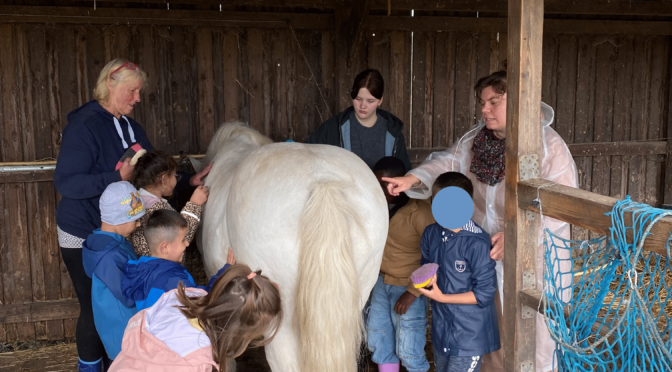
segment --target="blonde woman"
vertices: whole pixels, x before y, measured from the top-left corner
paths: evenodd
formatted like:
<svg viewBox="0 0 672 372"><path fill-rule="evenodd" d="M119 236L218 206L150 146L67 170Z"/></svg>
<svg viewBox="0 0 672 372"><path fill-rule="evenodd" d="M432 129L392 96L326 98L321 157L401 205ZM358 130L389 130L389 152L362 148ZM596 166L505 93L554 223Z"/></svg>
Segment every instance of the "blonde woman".
<svg viewBox="0 0 672 372"><path fill-rule="evenodd" d="M78 371L101 371L105 350L94 326L91 299L92 280L85 274L82 262L82 241L101 225L99 197L110 183L130 180L133 169L128 160L116 171L117 163L127 150L137 144L148 150L153 149L142 127L128 116L140 99L140 92L147 78L146 74L138 65L123 59L115 59L107 64L101 72L94 90L94 99L69 113L67 118L68 124L62 132L62 143L57 162L54 179L56 189L62 197L57 208L57 227L59 244L62 256L71 278L80 304L80 314L77 325L76 338L79 357Z"/></svg>

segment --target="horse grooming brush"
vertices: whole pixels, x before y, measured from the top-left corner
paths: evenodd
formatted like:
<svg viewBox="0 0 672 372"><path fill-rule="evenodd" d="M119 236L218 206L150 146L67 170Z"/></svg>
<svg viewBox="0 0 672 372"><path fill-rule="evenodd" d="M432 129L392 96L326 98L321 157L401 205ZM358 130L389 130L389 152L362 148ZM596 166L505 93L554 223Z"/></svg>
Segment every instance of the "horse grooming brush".
<svg viewBox="0 0 672 372"><path fill-rule="evenodd" d="M410 278L413 283L415 288L419 288L426 287L430 282L432 278L436 273L439 267L439 265L435 263L428 263L417 269L411 274Z"/></svg>
<svg viewBox="0 0 672 372"><path fill-rule="evenodd" d="M129 148L127 150L122 156L119 160L115 168L115 171L120 169L126 159L130 159L130 165L135 165L140 157L142 157L147 152L140 144L136 143Z"/></svg>

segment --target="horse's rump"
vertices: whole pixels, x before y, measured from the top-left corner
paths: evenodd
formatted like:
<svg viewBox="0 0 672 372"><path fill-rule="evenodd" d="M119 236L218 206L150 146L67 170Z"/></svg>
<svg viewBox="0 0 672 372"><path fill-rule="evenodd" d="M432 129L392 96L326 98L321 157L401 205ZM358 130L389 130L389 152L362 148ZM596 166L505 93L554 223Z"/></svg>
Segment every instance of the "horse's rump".
<svg viewBox="0 0 672 372"><path fill-rule="evenodd" d="M361 330L361 309L377 277L387 232L388 220L386 203L379 185L369 168L354 154L334 146L279 143L251 149L243 145L235 155L227 143L228 156L214 155L215 165L207 183L213 188L204 215L204 258L210 274L222 263L228 246L233 247L238 260L260 269L280 286L286 316L281 333L267 348L268 362L278 370L290 370L287 364L272 359L287 358L302 359L306 368L313 369L316 364L305 359L314 360L316 354L331 362L330 355L348 360L321 370L349 371L353 369ZM285 332L297 332L300 327L302 340L313 340L307 343L302 341L292 348ZM295 309L295 300L300 319L291 319ZM244 159L234 159L246 152ZM332 345L321 345L326 340ZM346 350L342 354L334 349Z"/></svg>

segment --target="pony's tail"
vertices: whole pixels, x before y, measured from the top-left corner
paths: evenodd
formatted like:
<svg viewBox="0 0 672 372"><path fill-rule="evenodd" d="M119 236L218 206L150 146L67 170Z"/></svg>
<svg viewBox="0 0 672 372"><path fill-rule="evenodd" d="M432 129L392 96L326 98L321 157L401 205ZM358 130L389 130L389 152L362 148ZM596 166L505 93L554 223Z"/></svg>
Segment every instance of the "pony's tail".
<svg viewBox="0 0 672 372"><path fill-rule="evenodd" d="M348 203L343 193L344 185L334 182L322 182L314 187L302 215L299 228L300 240L299 272L296 299L296 319L300 333L300 372L327 371L354 372L357 368L357 362L363 331L363 324L360 306L360 286L353 255L353 244L349 221L355 226L361 227L358 216Z"/></svg>

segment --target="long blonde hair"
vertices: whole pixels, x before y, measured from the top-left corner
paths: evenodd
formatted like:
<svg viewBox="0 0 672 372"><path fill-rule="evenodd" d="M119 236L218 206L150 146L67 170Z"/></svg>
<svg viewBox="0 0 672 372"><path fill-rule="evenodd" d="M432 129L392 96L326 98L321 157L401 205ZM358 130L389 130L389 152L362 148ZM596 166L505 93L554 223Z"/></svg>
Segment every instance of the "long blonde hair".
<svg viewBox="0 0 672 372"><path fill-rule="evenodd" d="M95 87L93 93L95 99L102 105L107 104L110 93L106 83L111 82L111 86L116 86L121 83L128 80L133 81L142 80L144 85L147 79L147 74L138 66L123 58L116 58L111 61L101 70ZM112 73L124 64L132 64L136 69L127 68L123 68L112 75Z"/></svg>
<svg viewBox="0 0 672 372"><path fill-rule="evenodd" d="M254 272L245 264L235 264L228 269L217 279L208 295L201 297L188 297L185 293L185 288L181 282L178 287L177 298L182 305L180 310L186 317L198 319L200 325L211 341L214 361L220 366L220 372L227 372L226 358L236 358L243 353L248 346L255 347L265 346L273 339L281 324L283 315L279 290L267 277L261 275L261 271Z"/></svg>

